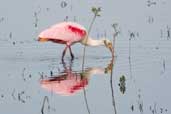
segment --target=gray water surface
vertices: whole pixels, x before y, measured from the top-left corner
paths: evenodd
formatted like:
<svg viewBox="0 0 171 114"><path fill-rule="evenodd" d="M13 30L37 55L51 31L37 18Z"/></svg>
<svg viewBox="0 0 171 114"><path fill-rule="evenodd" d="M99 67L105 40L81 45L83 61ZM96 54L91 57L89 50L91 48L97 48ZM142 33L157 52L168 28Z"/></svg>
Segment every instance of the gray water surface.
<svg viewBox="0 0 171 114"><path fill-rule="evenodd" d="M20 0L14 1L7 0L1 1L0 8L0 71L1 75L0 84L0 113L7 114L68 114L68 113L75 114L133 114L170 114L171 105L170 100L171 94L170 90L171 58L171 31L170 0L146 0L138 1L134 0L128 1L118 0L110 0L106 1L100 0L88 0L84 1L78 0L54 0L50 1L46 0L32 0L26 1ZM72 49L76 58L71 62L69 52L65 58L65 63L61 63L61 56L64 46L49 42L45 43L40 43L36 41L39 32L52 25L58 22L64 21L75 21L83 25L88 28L93 17L91 10L92 6L101 7L102 11L100 12L101 16L96 19L92 29L90 35L96 39L100 39L100 37L106 37L111 40L114 32L111 26L114 22L118 24L117 30L120 31L115 43L115 57L112 81L111 83L110 71L106 72L106 70L109 66L112 58L109 51L103 47L86 47L85 68L83 73L82 69L83 47L81 44L73 44ZM71 88L65 91L65 85ZM52 85L59 86L55 89ZM45 85L41 85L44 79ZM65 94L69 92L72 94Z"/></svg>

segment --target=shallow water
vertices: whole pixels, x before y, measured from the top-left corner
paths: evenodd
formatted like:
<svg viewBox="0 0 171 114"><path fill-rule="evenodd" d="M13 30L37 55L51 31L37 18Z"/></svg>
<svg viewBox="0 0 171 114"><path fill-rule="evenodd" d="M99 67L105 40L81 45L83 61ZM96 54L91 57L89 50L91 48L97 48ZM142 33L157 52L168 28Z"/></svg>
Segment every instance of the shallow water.
<svg viewBox="0 0 171 114"><path fill-rule="evenodd" d="M54 114L58 113L65 114L71 113L94 114L102 114L106 113L111 114L115 113L120 114L169 114L171 107L170 99L171 93L169 89L170 85L171 63L171 56L170 52L171 46L170 29L171 25L170 6L171 2L167 0L161 1L118 1L114 0L104 1L90 1L68 0L50 1L32 0L25 2L21 0L13 1L5 0L0 5L0 67L1 71L0 90L0 113L12 114ZM92 18L91 7L93 6L102 7L101 17L97 18L90 33L92 37L107 37L112 41L113 28L110 26L114 23L118 23L119 34L116 38L115 47L115 57L112 81L108 70L112 58L109 51L103 47L86 47L85 68L82 72L83 45L77 44L72 46L73 51L76 58L72 62L68 53L67 54L64 63L61 60L61 54L64 46L51 43L40 43L36 41L38 33L47 27L57 22L66 20L79 22L87 28L90 24Z"/></svg>

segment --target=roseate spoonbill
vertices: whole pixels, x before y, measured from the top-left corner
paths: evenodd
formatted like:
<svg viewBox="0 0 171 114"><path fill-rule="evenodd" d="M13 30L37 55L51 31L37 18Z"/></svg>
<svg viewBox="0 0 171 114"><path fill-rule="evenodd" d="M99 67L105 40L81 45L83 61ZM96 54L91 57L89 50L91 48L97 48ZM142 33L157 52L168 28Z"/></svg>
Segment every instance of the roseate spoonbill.
<svg viewBox="0 0 171 114"><path fill-rule="evenodd" d="M62 60L63 60L67 49L69 48L70 53L72 60L74 57L74 56L71 49L71 45L78 42L82 43L83 45L92 46L102 46L100 45L107 47L112 53L112 42L110 40L103 38L99 40L91 39L93 38L89 37L87 32L85 28L79 24L74 22L62 22L55 25L54 25L47 29L41 32L38 37L38 41L42 42L51 41L55 43L63 44L67 45L66 46L63 51L62 56Z"/></svg>

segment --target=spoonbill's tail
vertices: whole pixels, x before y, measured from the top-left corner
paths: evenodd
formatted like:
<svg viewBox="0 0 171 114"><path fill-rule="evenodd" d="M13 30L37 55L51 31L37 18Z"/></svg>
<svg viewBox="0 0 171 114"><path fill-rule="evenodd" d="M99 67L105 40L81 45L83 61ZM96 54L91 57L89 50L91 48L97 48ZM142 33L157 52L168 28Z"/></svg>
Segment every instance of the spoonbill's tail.
<svg viewBox="0 0 171 114"><path fill-rule="evenodd" d="M40 38L39 36L38 41L41 42L46 42L50 40L46 38Z"/></svg>

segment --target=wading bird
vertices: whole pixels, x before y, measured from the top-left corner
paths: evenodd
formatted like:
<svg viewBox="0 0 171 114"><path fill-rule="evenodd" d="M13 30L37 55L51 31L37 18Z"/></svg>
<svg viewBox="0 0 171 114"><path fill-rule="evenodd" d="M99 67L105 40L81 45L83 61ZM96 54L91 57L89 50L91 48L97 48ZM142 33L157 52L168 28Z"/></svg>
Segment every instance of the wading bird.
<svg viewBox="0 0 171 114"><path fill-rule="evenodd" d="M63 51L62 55L62 59L63 61L66 52L69 47L70 54L72 59L74 59L74 56L71 49L71 45L76 43L79 42L84 45L89 46L104 46L108 48L112 53L112 42L109 40L105 38L103 38L99 40L91 39L93 38L89 37L87 32L85 28L79 24L78 24L74 22L63 22L56 24L45 30L40 33L38 37L38 41L43 42L51 41L55 43L63 44L67 45L66 46Z"/></svg>

